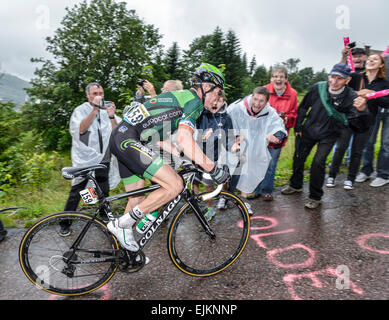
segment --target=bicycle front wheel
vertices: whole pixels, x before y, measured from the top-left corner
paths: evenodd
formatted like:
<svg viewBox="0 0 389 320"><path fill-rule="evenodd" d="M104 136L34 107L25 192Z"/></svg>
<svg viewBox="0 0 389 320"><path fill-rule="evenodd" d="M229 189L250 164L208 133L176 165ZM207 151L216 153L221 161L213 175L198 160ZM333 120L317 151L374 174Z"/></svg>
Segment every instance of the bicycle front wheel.
<svg viewBox="0 0 389 320"><path fill-rule="evenodd" d="M65 212L51 215L39 221L28 230L22 239L19 249L19 262L24 273L31 282L42 290L55 294L69 296L74 296L89 293L100 288L109 281L117 269L119 260L115 258L119 252L119 246L116 240L101 221L92 219L93 217L83 213L73 212ZM59 231L63 223L70 225L72 233L66 237L61 237ZM81 240L77 246L72 248L76 240Z"/></svg>
<svg viewBox="0 0 389 320"><path fill-rule="evenodd" d="M168 233L168 249L170 257L176 267L186 274L198 277L202 277L214 275L224 270L237 260L242 253L246 245L249 238L250 220L247 209L242 201L236 196L227 192L222 192L216 197L211 199L213 208L215 208L220 199L224 199L228 207L223 210L215 209L215 214L209 222L210 227L216 236L212 237L206 233L194 211L191 206L187 203L181 208L174 218ZM205 208L205 203L200 200L201 207Z"/></svg>

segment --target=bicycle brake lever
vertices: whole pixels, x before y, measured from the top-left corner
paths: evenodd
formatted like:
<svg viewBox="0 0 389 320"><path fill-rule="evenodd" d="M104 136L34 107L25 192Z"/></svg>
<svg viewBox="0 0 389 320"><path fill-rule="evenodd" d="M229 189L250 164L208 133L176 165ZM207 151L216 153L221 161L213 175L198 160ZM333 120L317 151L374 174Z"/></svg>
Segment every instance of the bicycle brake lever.
<svg viewBox="0 0 389 320"><path fill-rule="evenodd" d="M203 201L206 201L212 198L217 196L218 195L219 195L223 188L223 184L219 185L218 186L213 192L212 192L206 195L202 196L201 197Z"/></svg>
<svg viewBox="0 0 389 320"><path fill-rule="evenodd" d="M191 161L187 160L183 160L180 165L181 168L184 169L192 169L196 168L194 164Z"/></svg>

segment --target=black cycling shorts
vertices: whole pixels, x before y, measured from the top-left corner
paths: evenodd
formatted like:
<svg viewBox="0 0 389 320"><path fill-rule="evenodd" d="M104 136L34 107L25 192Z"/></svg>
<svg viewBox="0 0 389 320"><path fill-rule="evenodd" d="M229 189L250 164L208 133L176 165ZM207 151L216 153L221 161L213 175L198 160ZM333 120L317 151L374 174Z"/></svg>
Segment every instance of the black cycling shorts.
<svg viewBox="0 0 389 320"><path fill-rule="evenodd" d="M124 185L129 185L140 180L143 178L152 179L155 174L164 164L164 163L160 155L153 151L142 143L136 130L131 130L128 125L126 131L117 129L123 128L121 123L112 133L110 140L110 151L117 157L119 166L119 172Z"/></svg>

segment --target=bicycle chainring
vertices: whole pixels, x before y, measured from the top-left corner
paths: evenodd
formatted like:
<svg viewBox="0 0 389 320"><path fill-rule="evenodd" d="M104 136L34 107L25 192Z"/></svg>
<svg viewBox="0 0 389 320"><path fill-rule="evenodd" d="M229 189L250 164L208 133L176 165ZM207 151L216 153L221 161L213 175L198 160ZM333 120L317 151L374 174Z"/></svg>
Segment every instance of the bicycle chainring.
<svg viewBox="0 0 389 320"><path fill-rule="evenodd" d="M146 260L145 254L141 251L137 252L133 252L123 249L120 252L120 260L119 267L120 271L128 273L132 273L136 272L140 270L144 267Z"/></svg>

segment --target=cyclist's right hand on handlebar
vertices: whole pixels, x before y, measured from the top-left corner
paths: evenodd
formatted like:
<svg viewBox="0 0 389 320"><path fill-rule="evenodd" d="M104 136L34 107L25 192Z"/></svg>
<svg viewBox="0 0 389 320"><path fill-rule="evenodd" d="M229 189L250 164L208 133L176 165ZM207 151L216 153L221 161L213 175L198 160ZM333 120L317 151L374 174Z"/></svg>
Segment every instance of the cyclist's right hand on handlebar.
<svg viewBox="0 0 389 320"><path fill-rule="evenodd" d="M211 176L215 183L219 185L224 183L228 181L230 179L230 175L228 166L227 165L223 165L223 167L218 167L216 163L215 166L210 172L208 172Z"/></svg>

